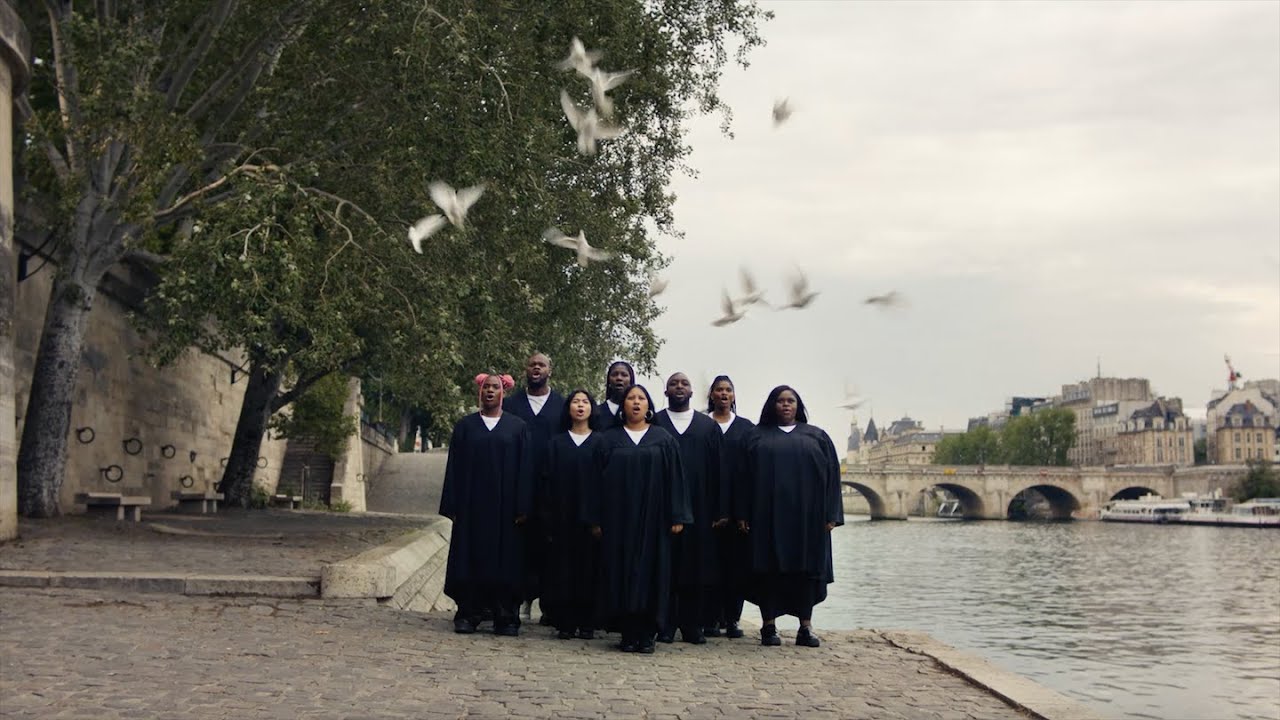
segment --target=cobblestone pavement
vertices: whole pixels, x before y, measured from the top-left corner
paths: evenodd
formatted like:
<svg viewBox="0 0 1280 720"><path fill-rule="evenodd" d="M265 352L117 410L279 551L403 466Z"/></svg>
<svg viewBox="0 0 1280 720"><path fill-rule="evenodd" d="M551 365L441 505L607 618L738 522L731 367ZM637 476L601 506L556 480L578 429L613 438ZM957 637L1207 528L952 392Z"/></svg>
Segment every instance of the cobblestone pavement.
<svg viewBox="0 0 1280 720"><path fill-rule="evenodd" d="M618 636L589 641L553 639L546 628L528 627L520 638L453 634L449 617L417 615L353 601L219 599L148 595L106 595L92 591L0 591L0 717L13 718L367 718L555 717L560 718L870 718L928 720L995 720L1028 716L936 666L931 659L898 649L871 632L827 632L819 650L790 645L765 649L750 637L739 640L714 639L706 646L661 645L654 656L623 654L612 648Z"/></svg>
<svg viewBox="0 0 1280 720"><path fill-rule="evenodd" d="M113 519L75 514L45 521L20 519L20 539L0 544L0 569L58 571L105 571L257 575L318 576L322 564L343 560L431 522L429 517L329 513L324 511L244 510L230 509L214 515L186 515L162 512L144 513L142 523L118 522Z"/></svg>

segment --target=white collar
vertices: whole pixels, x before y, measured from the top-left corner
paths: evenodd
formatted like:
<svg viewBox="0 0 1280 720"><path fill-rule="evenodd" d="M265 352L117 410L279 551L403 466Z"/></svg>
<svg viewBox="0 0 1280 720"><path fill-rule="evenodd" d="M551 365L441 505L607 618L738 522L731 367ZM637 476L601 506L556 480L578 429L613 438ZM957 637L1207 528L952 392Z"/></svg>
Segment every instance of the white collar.
<svg viewBox="0 0 1280 720"><path fill-rule="evenodd" d="M793 424L788 426L779 426L779 429L788 434L795 430L798 426L797 424Z"/></svg>

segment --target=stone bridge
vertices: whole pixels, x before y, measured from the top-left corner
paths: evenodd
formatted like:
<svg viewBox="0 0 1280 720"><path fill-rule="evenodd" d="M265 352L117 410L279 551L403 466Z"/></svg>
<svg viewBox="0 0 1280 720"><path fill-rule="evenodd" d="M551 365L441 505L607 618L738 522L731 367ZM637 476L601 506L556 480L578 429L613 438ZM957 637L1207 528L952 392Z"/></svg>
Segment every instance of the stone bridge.
<svg viewBox="0 0 1280 720"><path fill-rule="evenodd" d="M920 494L932 488L945 489L960 500L965 519L1008 519L1011 501L1025 490L1035 490L1046 498L1056 519L1095 519L1103 506L1112 499L1133 498L1152 493L1167 497L1177 497L1184 493L1206 494L1220 488L1225 494L1247 471L1247 467L1221 465L1178 468L1171 466L1112 467L1059 467L900 465L896 466L850 466L842 474L842 483L857 490L867 501L872 519L905 519Z"/></svg>

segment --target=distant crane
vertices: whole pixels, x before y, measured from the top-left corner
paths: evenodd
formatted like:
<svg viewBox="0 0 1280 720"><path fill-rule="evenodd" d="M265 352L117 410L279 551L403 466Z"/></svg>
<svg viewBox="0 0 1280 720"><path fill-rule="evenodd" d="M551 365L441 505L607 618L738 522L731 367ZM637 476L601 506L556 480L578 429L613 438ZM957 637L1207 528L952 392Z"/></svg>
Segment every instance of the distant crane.
<svg viewBox="0 0 1280 720"><path fill-rule="evenodd" d="M1242 379L1243 376L1235 370L1231 363L1230 357L1224 354L1224 360L1227 366L1229 372L1228 377L1228 390L1236 390L1236 381Z"/></svg>

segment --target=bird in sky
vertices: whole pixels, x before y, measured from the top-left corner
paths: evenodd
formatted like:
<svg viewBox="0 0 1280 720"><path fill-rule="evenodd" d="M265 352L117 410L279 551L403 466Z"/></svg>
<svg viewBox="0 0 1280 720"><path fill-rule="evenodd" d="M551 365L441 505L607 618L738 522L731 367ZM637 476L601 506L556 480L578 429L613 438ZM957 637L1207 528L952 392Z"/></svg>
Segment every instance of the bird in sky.
<svg viewBox="0 0 1280 720"><path fill-rule="evenodd" d="M430 196L432 200L443 212L449 223L460 229L464 227L466 215L470 208L481 196L485 189L483 185L478 185L455 191L453 187L442 181L432 181L428 187Z"/></svg>
<svg viewBox="0 0 1280 720"><path fill-rule="evenodd" d="M901 305L903 300L899 293L895 289L884 294L872 296L865 299L864 304L876 306L883 308L895 307Z"/></svg>
<svg viewBox="0 0 1280 720"><path fill-rule="evenodd" d="M744 295L740 297L735 301L739 306L745 308L757 304L763 304L768 306L768 304L764 299L764 293L759 287L750 271L745 266L740 268L740 279Z"/></svg>
<svg viewBox="0 0 1280 720"><path fill-rule="evenodd" d="M772 114L775 128L786 122L793 113L793 109L789 102L789 98L785 98L774 102Z"/></svg>
<svg viewBox="0 0 1280 720"><path fill-rule="evenodd" d="M596 63L604 56L602 51L590 51L586 49L583 43L578 37L574 36L571 40L568 57L556 64L557 68L563 70L571 69L588 76Z"/></svg>
<svg viewBox="0 0 1280 720"><path fill-rule="evenodd" d="M615 73L603 70L597 67L584 74L590 82L593 101L596 109L601 117L607 118L613 116L613 100L607 96L607 92L617 87L627 80L636 70L629 70Z"/></svg>
<svg viewBox="0 0 1280 720"><path fill-rule="evenodd" d="M544 231L542 236L544 241L557 246L574 250L577 255L576 261L579 266L585 268L593 261L604 261L613 257L613 253L608 251L593 247L587 241L584 231L580 230L576 237L566 236L559 228L551 227Z"/></svg>
<svg viewBox="0 0 1280 720"><path fill-rule="evenodd" d="M648 295L651 299L661 294L666 290L669 281L659 277L656 271L651 271L648 276L649 280L649 286Z"/></svg>
<svg viewBox="0 0 1280 720"><path fill-rule="evenodd" d="M409 228L408 237L415 251L422 255L422 242L434 234L446 225L448 221L443 215L433 214L422 218Z"/></svg>
<svg viewBox="0 0 1280 720"><path fill-rule="evenodd" d="M866 400L861 397L857 389L847 381L845 383L845 402L837 407L849 410L855 410L865 404Z"/></svg>
<svg viewBox="0 0 1280 720"><path fill-rule="evenodd" d="M819 292L810 289L809 282L805 273L801 270L797 269L790 283L790 299L783 309L802 309L808 306L817 296Z"/></svg>
<svg viewBox="0 0 1280 720"><path fill-rule="evenodd" d="M570 124L578 134L577 141L577 146L580 153L585 156L595 155L597 151L597 141L615 138L622 134L622 129L605 123L601 120L594 107L584 112L577 106L573 102L566 91L562 90L560 96L562 108Z"/></svg>
<svg viewBox="0 0 1280 720"><path fill-rule="evenodd" d="M727 289L723 289L721 305L724 315L712 322L712 326L722 327L736 322L742 319L745 315L745 310L735 305L734 301L730 297Z"/></svg>

